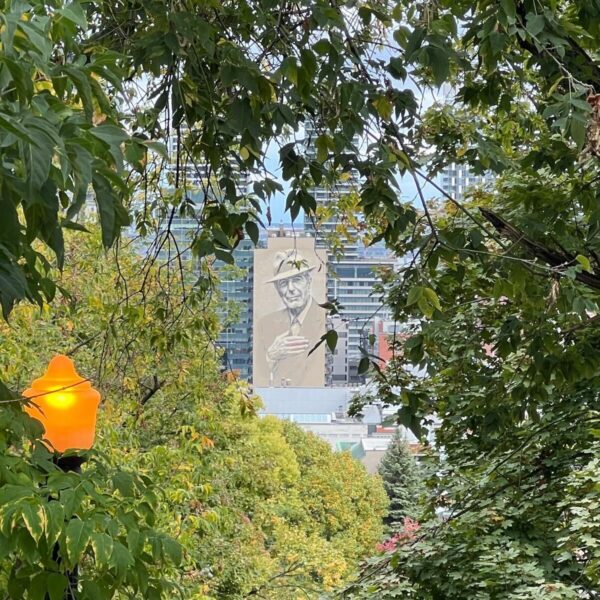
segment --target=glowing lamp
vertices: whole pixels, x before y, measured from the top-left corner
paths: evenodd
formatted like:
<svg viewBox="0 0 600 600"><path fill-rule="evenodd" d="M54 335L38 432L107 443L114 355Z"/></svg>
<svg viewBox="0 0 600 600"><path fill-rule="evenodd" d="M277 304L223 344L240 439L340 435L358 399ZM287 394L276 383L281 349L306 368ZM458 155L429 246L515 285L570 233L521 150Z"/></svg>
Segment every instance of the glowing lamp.
<svg viewBox="0 0 600 600"><path fill-rule="evenodd" d="M45 429L45 438L55 451L62 452L68 449L90 449L94 441L97 409L101 398L99 392L92 387L90 382L80 376L76 371L73 361L64 355L57 355L50 362L44 376L33 381L30 388L22 394L32 402L24 409L30 416L40 421Z"/></svg>

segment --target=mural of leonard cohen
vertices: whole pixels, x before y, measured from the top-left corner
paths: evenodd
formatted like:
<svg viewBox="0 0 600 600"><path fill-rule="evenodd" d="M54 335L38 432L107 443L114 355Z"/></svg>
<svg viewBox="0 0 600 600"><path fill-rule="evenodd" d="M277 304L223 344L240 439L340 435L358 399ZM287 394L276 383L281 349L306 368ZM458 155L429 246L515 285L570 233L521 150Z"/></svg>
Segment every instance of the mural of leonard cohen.
<svg viewBox="0 0 600 600"><path fill-rule="evenodd" d="M318 268L320 257L314 253L314 239L296 239L296 248L288 248L295 240L288 238L270 238L268 250L257 250L255 255L254 292L255 321L253 382L255 386L274 386L315 387L324 385L325 357L323 345L309 355L310 350L318 343L325 330L326 311L317 304L325 302L325 267ZM298 242L309 242L309 247L298 249Z"/></svg>

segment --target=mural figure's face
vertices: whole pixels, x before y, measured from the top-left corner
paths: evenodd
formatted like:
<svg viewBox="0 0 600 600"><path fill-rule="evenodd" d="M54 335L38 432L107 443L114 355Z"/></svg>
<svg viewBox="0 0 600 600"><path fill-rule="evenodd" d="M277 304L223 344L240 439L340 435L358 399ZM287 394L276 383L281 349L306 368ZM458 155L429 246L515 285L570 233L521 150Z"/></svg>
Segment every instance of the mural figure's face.
<svg viewBox="0 0 600 600"><path fill-rule="evenodd" d="M279 294L287 308L294 312L301 312L306 306L310 298L311 286L311 277L310 273L303 273L276 282L276 287Z"/></svg>

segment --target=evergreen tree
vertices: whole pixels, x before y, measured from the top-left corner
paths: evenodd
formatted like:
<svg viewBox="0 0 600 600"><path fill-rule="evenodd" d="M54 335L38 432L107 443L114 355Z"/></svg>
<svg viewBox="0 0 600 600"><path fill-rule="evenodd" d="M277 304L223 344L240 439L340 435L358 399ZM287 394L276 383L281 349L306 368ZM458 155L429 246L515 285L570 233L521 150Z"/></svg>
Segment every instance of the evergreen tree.
<svg viewBox="0 0 600 600"><path fill-rule="evenodd" d="M422 487L422 476L420 468L403 438L399 430L397 430L391 443L379 466L379 473L383 480L384 486L390 500L389 512L384 522L394 531L402 528L404 517L415 517L417 503Z"/></svg>

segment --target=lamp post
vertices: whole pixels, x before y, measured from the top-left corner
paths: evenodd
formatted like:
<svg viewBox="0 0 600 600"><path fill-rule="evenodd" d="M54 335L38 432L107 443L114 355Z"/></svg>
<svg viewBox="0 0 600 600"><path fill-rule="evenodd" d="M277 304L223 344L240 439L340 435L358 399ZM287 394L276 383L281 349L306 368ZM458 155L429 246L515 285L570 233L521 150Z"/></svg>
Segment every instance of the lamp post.
<svg viewBox="0 0 600 600"><path fill-rule="evenodd" d="M64 471L80 472L80 468L85 459L79 455L61 456L67 450L89 450L94 442L97 411L101 397L98 391L93 388L90 382L79 375L76 370L73 361L64 355L56 355L50 362L44 376L33 381L30 388L22 394L31 401L25 407L25 411L33 418L41 422L45 430L44 443L55 453L55 463ZM78 571L76 566L71 573L67 573L68 586L64 600L75 600L74 592L77 588ZM53 560L59 560L59 549L56 544L53 554Z"/></svg>

